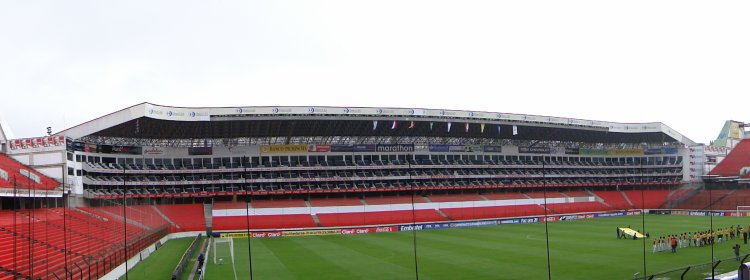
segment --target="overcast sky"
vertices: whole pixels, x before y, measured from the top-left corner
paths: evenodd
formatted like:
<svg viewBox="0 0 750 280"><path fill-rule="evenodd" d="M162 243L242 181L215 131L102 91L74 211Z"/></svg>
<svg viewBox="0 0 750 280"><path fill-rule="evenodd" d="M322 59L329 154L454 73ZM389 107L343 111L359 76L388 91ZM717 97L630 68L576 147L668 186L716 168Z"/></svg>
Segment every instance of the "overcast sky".
<svg viewBox="0 0 750 280"><path fill-rule="evenodd" d="M18 137L42 136L50 125L57 131L141 102L180 106L349 106L438 108L546 115L619 122L663 122L698 143L715 139L725 119L750 122L750 1L608 1L495 1L382 1L246 1L71 1L2 1L0 9L0 113Z"/></svg>

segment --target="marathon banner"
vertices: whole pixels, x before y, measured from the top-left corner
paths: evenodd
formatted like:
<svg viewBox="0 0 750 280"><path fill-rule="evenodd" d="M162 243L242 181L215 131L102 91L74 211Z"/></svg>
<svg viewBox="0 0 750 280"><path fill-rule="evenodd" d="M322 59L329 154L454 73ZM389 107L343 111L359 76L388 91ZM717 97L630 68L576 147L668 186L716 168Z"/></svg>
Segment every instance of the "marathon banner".
<svg viewBox="0 0 750 280"><path fill-rule="evenodd" d="M519 153L524 153L543 154L549 154L551 153L551 149L548 147L519 147Z"/></svg>
<svg viewBox="0 0 750 280"><path fill-rule="evenodd" d="M376 152L405 152L409 153L415 151L414 146L413 144L377 144L376 147Z"/></svg>

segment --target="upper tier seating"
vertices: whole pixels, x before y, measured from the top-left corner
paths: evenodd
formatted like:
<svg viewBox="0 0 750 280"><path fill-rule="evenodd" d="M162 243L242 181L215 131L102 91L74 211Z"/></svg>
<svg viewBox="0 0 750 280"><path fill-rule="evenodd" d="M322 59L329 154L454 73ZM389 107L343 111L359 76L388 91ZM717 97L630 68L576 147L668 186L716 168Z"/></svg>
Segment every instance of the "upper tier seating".
<svg viewBox="0 0 750 280"><path fill-rule="evenodd" d="M717 165L708 175L715 175L727 177L728 176L740 176L740 169L744 167L750 167L750 139L745 139L740 141L724 159L720 162Z"/></svg>
<svg viewBox="0 0 750 280"><path fill-rule="evenodd" d="M0 173L7 174L7 179L0 176L0 188L14 188L14 187L26 189L52 190L59 186L59 182L29 167L2 153L0 153ZM31 174L29 177L22 174Z"/></svg>

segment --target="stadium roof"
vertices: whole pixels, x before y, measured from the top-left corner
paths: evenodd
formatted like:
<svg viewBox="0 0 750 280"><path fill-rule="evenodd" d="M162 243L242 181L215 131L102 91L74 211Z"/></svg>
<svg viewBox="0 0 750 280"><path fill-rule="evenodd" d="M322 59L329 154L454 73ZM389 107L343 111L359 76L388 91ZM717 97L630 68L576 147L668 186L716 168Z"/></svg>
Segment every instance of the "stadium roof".
<svg viewBox="0 0 750 280"><path fill-rule="evenodd" d="M324 137L347 136L380 137L386 136L407 137L438 137L565 141L599 143L650 143L679 142L686 145L695 145L693 141L662 123L618 123L545 116L469 111L409 108L317 107L231 107L199 108L173 107L142 103L92 120L57 133L75 139L91 136L99 137L154 139L213 139L247 137ZM514 125L517 132L514 136Z"/></svg>

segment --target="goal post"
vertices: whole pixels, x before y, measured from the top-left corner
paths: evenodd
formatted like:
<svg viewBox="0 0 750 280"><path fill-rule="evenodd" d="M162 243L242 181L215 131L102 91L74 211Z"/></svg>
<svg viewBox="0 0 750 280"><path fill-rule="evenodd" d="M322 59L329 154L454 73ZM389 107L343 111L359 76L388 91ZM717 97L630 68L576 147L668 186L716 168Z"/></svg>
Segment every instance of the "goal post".
<svg viewBox="0 0 750 280"><path fill-rule="evenodd" d="M233 238L212 238L213 242L212 251L214 264L223 264L231 262L233 265L234 261L234 255Z"/></svg>
<svg viewBox="0 0 750 280"><path fill-rule="evenodd" d="M750 214L750 206L737 206L736 212L736 216L750 216L749 212Z"/></svg>
<svg viewBox="0 0 750 280"><path fill-rule="evenodd" d="M235 264L234 245L233 238L220 238L212 237L211 239L209 252L213 255L213 265L225 265L229 264L231 265L235 280L237 279L237 273Z"/></svg>

